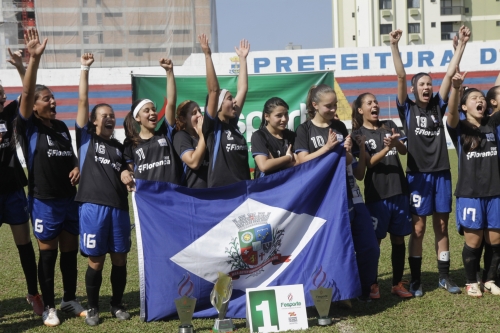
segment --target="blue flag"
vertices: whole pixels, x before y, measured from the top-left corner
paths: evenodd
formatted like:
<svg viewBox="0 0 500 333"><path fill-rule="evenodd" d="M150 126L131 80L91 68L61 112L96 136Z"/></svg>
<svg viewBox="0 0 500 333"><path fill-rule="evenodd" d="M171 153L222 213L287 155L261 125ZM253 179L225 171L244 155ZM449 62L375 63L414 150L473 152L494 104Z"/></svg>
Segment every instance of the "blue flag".
<svg viewBox="0 0 500 333"><path fill-rule="evenodd" d="M246 318L245 301L245 288L299 284L304 286L307 306L314 306L308 291L320 287L333 288L333 301L353 298L361 294L347 207L345 156L340 146L335 151L298 166L268 176L223 187L207 189L192 189L167 183L136 180L134 203L140 273L141 319L148 321L160 320L177 314L174 299L184 296L191 296L197 299L194 317L210 317L218 315L209 298L220 271L232 277L233 291L227 314L228 318Z"/></svg>

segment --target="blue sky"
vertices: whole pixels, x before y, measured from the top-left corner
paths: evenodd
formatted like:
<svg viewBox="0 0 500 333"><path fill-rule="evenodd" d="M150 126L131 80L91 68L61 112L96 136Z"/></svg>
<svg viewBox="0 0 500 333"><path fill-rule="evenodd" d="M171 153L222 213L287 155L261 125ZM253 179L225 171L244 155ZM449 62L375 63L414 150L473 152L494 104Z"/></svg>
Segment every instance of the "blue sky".
<svg viewBox="0 0 500 333"><path fill-rule="evenodd" d="M255 51L284 49L289 42L300 45L305 49L318 48L327 48L333 46L332 27L332 0L216 0L218 28L219 52L232 52L242 38L248 39L251 45L251 50Z"/></svg>

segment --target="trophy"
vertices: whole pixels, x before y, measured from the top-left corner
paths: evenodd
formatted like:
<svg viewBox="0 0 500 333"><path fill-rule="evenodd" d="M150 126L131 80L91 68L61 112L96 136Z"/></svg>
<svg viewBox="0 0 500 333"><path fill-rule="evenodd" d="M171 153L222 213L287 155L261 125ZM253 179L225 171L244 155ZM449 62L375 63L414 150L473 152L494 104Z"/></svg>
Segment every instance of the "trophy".
<svg viewBox="0 0 500 333"><path fill-rule="evenodd" d="M319 287L318 289L309 291L310 293L316 308L319 315L318 320L318 325L322 326L326 326L332 324L332 319L328 316L332 298L332 288L327 288Z"/></svg>
<svg viewBox="0 0 500 333"><path fill-rule="evenodd" d="M181 324L179 327L179 333L194 333L194 328L192 324L192 318L195 307L196 302L196 298L186 296L182 296L182 297L175 299L175 303L177 311Z"/></svg>
<svg viewBox="0 0 500 333"><path fill-rule="evenodd" d="M211 304L215 307L219 314L218 318L215 321L214 326L212 330L215 333L222 333L233 332L234 328L233 323L231 319L224 319L227 312L229 302L232 292L232 279L227 275L223 273L219 272L218 274L219 276L210 295Z"/></svg>

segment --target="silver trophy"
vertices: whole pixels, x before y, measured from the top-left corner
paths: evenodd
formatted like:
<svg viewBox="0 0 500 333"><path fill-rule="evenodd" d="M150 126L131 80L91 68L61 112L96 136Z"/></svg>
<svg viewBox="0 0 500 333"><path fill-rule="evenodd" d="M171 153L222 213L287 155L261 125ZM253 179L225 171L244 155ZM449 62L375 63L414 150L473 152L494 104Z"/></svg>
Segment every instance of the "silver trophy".
<svg viewBox="0 0 500 333"><path fill-rule="evenodd" d="M219 276L210 295L211 304L215 307L219 314L218 318L215 321L212 331L215 333L224 333L233 332L234 328L233 323L231 319L224 319L227 312L229 302L232 292L232 278L224 273L219 272L218 274Z"/></svg>

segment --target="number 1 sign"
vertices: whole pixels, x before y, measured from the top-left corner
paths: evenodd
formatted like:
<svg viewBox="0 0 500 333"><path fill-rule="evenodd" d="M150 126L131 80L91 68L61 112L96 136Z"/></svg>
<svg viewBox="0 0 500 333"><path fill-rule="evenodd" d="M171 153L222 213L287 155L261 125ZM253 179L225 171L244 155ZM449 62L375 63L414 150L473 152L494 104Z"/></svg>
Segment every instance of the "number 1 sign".
<svg viewBox="0 0 500 333"><path fill-rule="evenodd" d="M247 304L247 320L250 325L250 332L262 333L286 331L291 330L307 329L308 325L303 285L290 285L288 286L281 286L258 288L249 288L246 290Z"/></svg>

